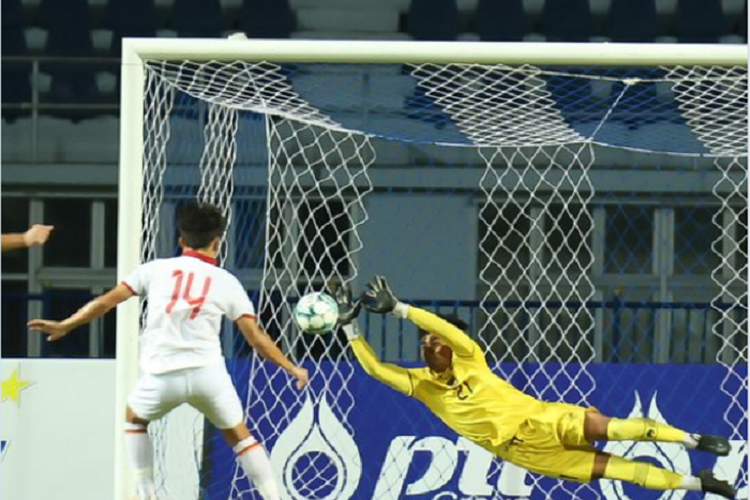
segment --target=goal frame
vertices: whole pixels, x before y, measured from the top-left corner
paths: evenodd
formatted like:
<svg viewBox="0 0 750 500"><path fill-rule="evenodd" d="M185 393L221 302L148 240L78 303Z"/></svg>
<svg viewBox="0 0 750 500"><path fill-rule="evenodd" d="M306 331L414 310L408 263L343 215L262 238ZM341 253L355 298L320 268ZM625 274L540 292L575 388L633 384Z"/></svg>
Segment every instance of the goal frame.
<svg viewBox="0 0 750 500"><path fill-rule="evenodd" d="M145 60L232 61L306 63L367 63L376 64L399 63L544 65L549 66L676 66L683 65L748 66L748 45L657 44L482 42L346 41L237 39L188 39L125 38L122 43L121 76L120 138L118 206L118 253L117 276L120 281L141 262L144 113ZM114 461L113 500L126 500L132 497L134 482L127 460L123 436L126 399L138 378L139 307L137 301L130 301L118 307L117 314Z"/></svg>

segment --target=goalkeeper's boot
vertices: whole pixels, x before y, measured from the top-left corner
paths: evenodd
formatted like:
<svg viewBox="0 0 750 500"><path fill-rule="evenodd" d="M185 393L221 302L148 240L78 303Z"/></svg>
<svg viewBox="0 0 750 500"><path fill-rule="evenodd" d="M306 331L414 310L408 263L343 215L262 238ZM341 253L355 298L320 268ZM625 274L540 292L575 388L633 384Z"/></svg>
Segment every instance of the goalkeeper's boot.
<svg viewBox="0 0 750 500"><path fill-rule="evenodd" d="M735 499L737 493L734 487L727 482L716 478L713 474L711 470L707 469L700 472L698 476L701 482L701 488L703 492L717 494L729 499Z"/></svg>
<svg viewBox="0 0 750 500"><path fill-rule="evenodd" d="M712 453L718 456L728 456L731 449L728 439L720 436L702 435L698 439L698 443L695 449Z"/></svg>

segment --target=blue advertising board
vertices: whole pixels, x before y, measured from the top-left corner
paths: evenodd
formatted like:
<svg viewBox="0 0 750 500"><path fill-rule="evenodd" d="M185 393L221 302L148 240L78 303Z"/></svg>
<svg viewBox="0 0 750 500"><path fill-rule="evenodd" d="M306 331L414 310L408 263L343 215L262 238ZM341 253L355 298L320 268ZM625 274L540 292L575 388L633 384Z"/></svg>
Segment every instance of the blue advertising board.
<svg viewBox="0 0 750 500"><path fill-rule="evenodd" d="M299 394L285 375L266 365L263 370L249 370L249 361L229 363L238 380L251 376L249 426L271 453L272 462L283 498L301 500L393 499L406 500L486 500L500 498L565 498L575 496L582 499L633 500L678 499L698 493L647 491L634 486L605 481L585 486L542 478L493 458L489 453L449 430L419 402L396 392L367 376L354 362L307 364L313 375L310 387ZM542 400L576 402L583 399L606 415L622 417L648 417L693 432L725 435L733 440L732 454L720 459L704 453L687 451L679 444L635 443L610 443L600 446L604 451L651 462L681 473L694 473L707 468L737 484L741 498L747 498L747 366L730 371L719 365L595 364L587 365L546 363L542 365L501 364L498 372L517 386L542 395ZM204 483L207 498L231 498L228 484L239 474L229 447L213 444L208 451L210 473ZM236 489L248 490L246 483Z"/></svg>

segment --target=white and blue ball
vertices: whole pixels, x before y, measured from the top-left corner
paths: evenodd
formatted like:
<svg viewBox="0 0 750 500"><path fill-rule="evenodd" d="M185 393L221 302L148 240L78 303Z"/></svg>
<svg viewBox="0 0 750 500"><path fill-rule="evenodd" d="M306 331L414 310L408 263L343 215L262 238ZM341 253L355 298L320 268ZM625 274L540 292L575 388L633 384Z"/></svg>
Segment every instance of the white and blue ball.
<svg viewBox="0 0 750 500"><path fill-rule="evenodd" d="M302 296L294 309L294 318L296 323L303 332L311 334L324 334L331 331L336 325L338 318L338 307L336 301L330 296L321 292L315 292Z"/></svg>

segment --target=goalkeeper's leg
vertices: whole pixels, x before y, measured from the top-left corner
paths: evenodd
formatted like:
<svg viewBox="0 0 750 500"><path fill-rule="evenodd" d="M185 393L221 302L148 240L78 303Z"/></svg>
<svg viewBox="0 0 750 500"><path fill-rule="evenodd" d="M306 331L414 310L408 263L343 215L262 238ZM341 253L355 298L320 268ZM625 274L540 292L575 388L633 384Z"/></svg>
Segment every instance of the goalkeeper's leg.
<svg viewBox="0 0 750 500"><path fill-rule="evenodd" d="M725 437L716 436L692 434L664 423L657 422L647 418L631 418L625 419L611 418L594 411L586 413L584 424L584 435L589 442L594 441L652 441L681 443L689 449L696 449L713 453L720 456L728 456L730 449L729 441Z"/></svg>
<svg viewBox="0 0 750 500"><path fill-rule="evenodd" d="M592 475L593 480L604 478L632 483L649 489L662 490L675 490L679 489L708 492L718 494L730 499L736 497L736 490L727 482L715 478L710 470L704 470L697 477L691 476L686 476L660 468L647 462L629 460L618 456L597 452L594 463L594 469Z"/></svg>

